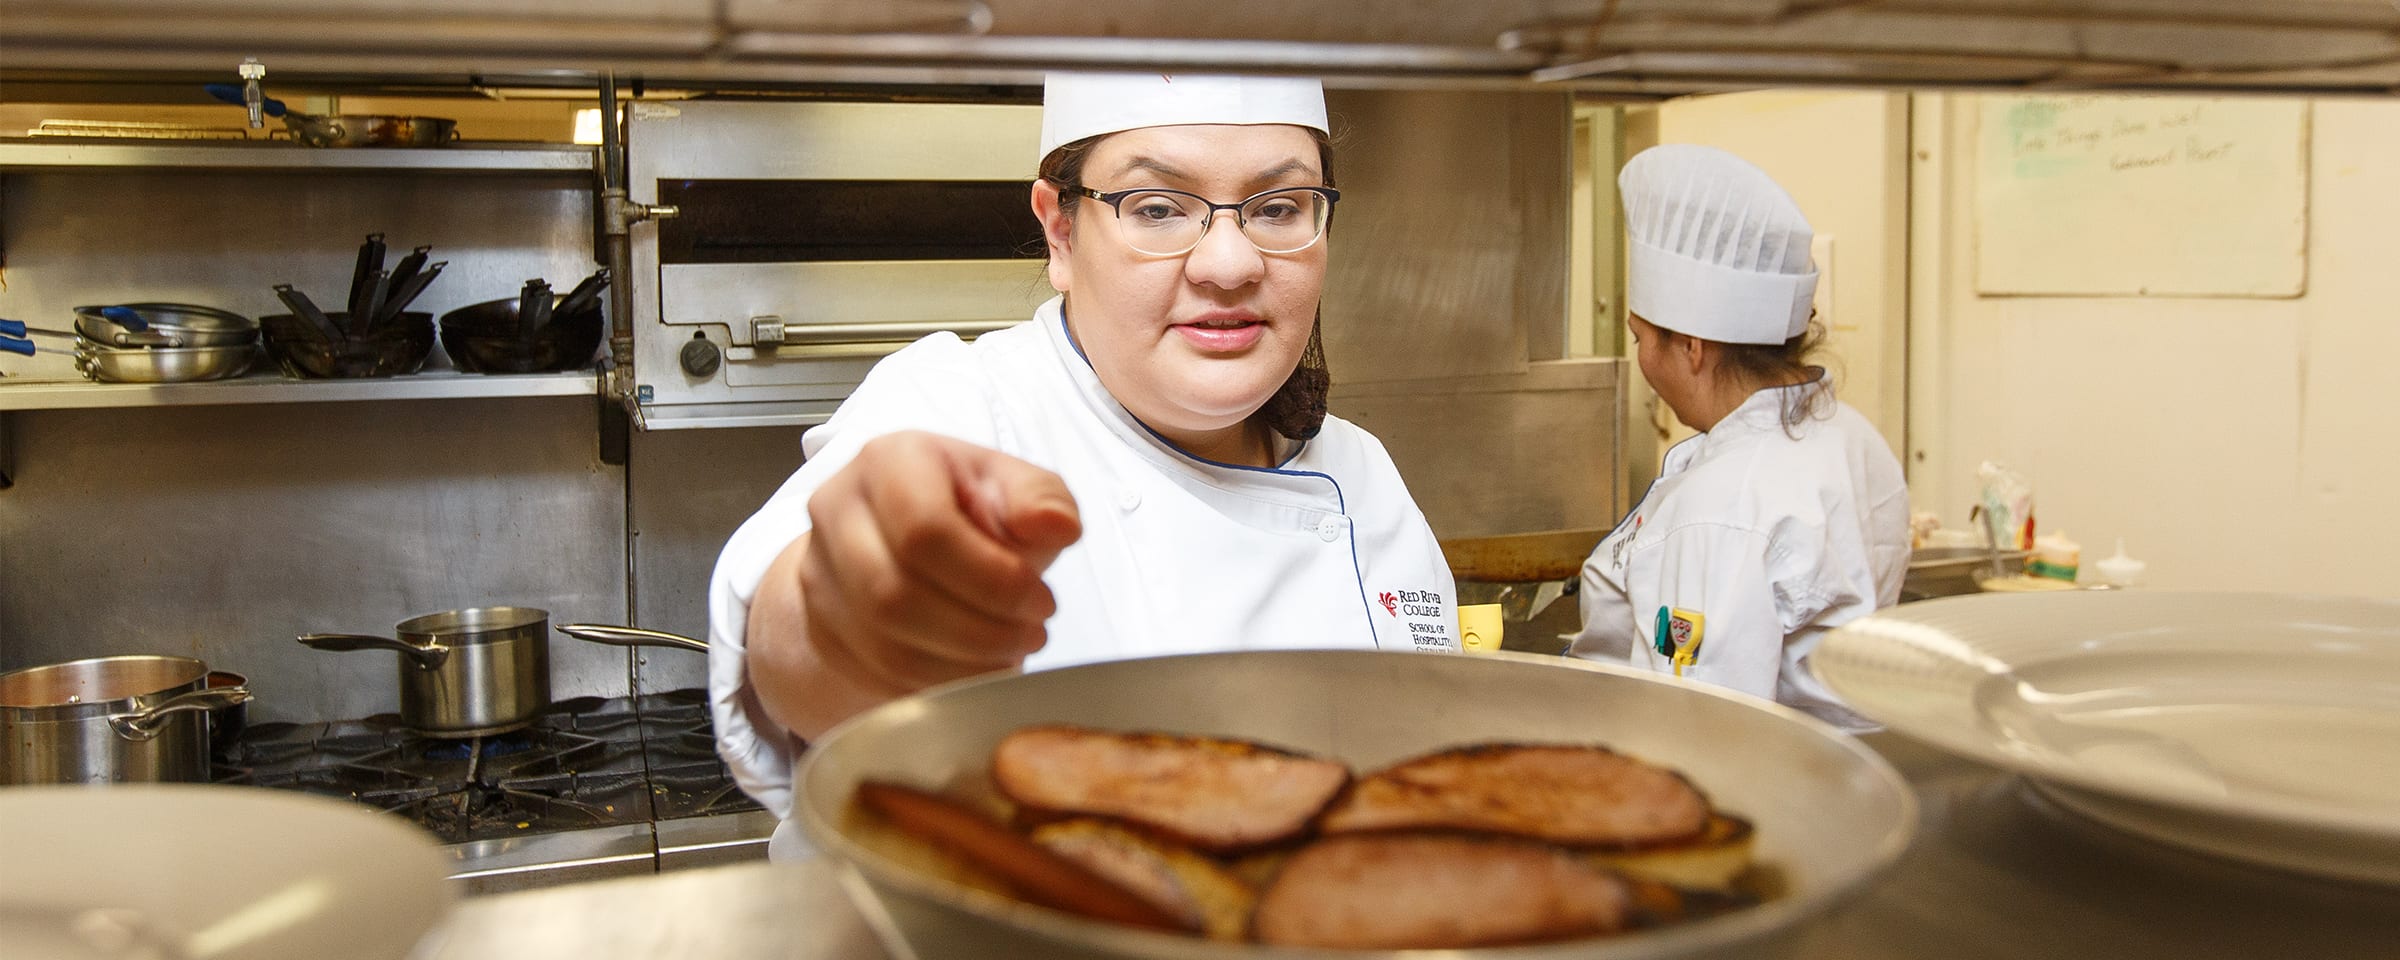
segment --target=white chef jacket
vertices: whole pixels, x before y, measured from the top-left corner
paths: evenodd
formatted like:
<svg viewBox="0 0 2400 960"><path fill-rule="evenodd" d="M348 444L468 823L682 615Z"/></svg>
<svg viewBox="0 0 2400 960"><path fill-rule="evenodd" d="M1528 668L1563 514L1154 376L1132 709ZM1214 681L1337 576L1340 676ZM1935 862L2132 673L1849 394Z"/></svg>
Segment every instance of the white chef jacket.
<svg viewBox="0 0 2400 960"><path fill-rule="evenodd" d="M1897 602L1910 550L1909 506L1902 469L1876 430L1855 409L1823 396L1820 409L1787 432L1780 415L1787 394L1818 388L1812 383L1758 391L1713 428L1670 449L1656 483L1583 565L1580 601L1585 625L1570 652L1586 658L1615 660L1780 701L1852 731L1876 730L1876 724L1851 711L1801 666L1829 629ZM1673 651L1698 636L1680 665Z"/></svg>
<svg viewBox="0 0 2400 960"><path fill-rule="evenodd" d="M760 736L746 687L745 634L749 605L768 566L809 525L808 498L871 438L910 428L943 434L1004 452L1060 474L1079 507L1083 536L1056 559L1043 578L1058 602L1044 647L1024 661L1028 671L1116 659L1197 652L1297 648L1457 651L1454 583L1437 542L1379 441L1336 416L1273 470L1215 463L1185 455L1138 421L1107 392L1066 330L1060 298L1039 306L1031 321L966 342L949 333L931 335L882 360L828 422L804 435L805 464L733 535L721 553L711 584L710 685L718 748L742 788L784 821L770 849L778 858L806 854L792 821L794 758L784 736Z"/></svg>

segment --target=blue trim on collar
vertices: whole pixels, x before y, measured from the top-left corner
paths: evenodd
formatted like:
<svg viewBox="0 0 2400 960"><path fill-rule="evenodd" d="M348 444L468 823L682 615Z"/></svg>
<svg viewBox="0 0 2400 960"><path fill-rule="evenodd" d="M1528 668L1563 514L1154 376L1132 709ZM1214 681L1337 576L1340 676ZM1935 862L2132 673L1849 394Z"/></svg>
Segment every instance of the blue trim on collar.
<svg viewBox="0 0 2400 960"><path fill-rule="evenodd" d="M1060 318L1059 323L1062 333L1068 341L1076 356L1086 364L1087 369L1091 369L1091 362L1080 346L1079 342L1068 325L1062 301L1060 312Z"/></svg>
<svg viewBox="0 0 2400 960"><path fill-rule="evenodd" d="M1140 428L1178 455L1195 462L1222 469L1270 474L1274 475L1322 478L1335 485L1337 493L1337 504L1339 499L1339 485L1329 475L1316 471L1283 469L1283 465L1293 461L1306 446L1305 441L1275 467L1257 467L1219 462L1195 455L1185 451L1129 412L1128 417Z"/></svg>

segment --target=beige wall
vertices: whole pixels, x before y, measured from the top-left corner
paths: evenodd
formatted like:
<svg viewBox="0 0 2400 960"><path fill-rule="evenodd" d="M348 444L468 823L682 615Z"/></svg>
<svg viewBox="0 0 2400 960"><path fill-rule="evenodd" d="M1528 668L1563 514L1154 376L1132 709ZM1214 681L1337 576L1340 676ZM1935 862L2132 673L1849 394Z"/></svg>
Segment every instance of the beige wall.
<svg viewBox="0 0 2400 960"><path fill-rule="evenodd" d="M1992 298L1973 291L1975 95L1919 96L1917 107L1911 372L1912 490L1918 505L1960 526L1976 492L1975 467L1985 458L2002 460L2026 473L2036 486L2038 521L2084 543L2086 563L2110 552L2117 537L2150 566L2148 584L2163 588L2293 590L2377 596L2400 595L2400 258L2400 105L2389 101L2321 101L2314 104L2309 169L2307 291L2299 299Z"/></svg>

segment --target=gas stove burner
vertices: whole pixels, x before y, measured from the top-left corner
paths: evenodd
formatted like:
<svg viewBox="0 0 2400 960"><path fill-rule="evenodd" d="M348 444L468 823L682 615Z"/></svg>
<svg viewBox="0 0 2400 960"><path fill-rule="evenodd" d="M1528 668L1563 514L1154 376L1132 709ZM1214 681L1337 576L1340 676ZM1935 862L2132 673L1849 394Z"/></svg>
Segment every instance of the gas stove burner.
<svg viewBox="0 0 2400 960"><path fill-rule="evenodd" d="M220 757L213 780L352 799L408 818L450 843L755 810L716 756L704 690L619 698L587 697L558 702L526 728L477 738L433 738L410 731L391 714L329 724L255 723Z"/></svg>
<svg viewBox="0 0 2400 960"><path fill-rule="evenodd" d="M426 746L420 756L429 761L464 761L474 754L485 760L502 757L534 749L531 736L521 732L463 740L437 741Z"/></svg>

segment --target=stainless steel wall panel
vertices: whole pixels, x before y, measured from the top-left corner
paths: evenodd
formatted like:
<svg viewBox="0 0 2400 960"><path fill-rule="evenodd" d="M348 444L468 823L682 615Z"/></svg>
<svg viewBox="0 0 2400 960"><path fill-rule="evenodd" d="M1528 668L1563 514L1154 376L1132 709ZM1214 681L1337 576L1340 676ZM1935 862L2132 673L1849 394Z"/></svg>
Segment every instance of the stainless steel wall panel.
<svg viewBox="0 0 2400 960"><path fill-rule="evenodd" d="M1564 324L1570 104L1565 95L1418 91L1333 91L1327 100L1335 131L1335 175L1344 193L1328 237L1333 249L1324 300L1324 337L1335 382L1348 383L1514 373L1525 368L1530 340L1558 338L1532 329Z"/></svg>
<svg viewBox="0 0 2400 960"><path fill-rule="evenodd" d="M630 496L636 563L635 595L638 626L705 638L708 634L708 587L715 562L728 537L801 465L801 427L756 428L638 432L634 434L630 470ZM705 658L685 651L635 647L638 683L643 693L707 685Z"/></svg>
<svg viewBox="0 0 2400 960"><path fill-rule="evenodd" d="M1412 495L1439 539L1454 539L1564 529L1608 527L1615 523L1623 381L1622 360L1594 359L1531 364L1524 375L1335 386L1330 410L1375 434L1387 448Z"/></svg>
<svg viewBox="0 0 2400 960"><path fill-rule="evenodd" d="M410 615L498 602L544 608L557 620L619 621L626 610L623 471L599 463L594 404L588 397L24 412L11 414L18 483L0 494L0 670L116 653L169 653L194 656L251 678L253 721L352 719L399 708L393 654L319 652L299 646L292 637L311 630L382 632ZM623 695L631 689L625 650L558 638L551 644L554 697Z"/></svg>

